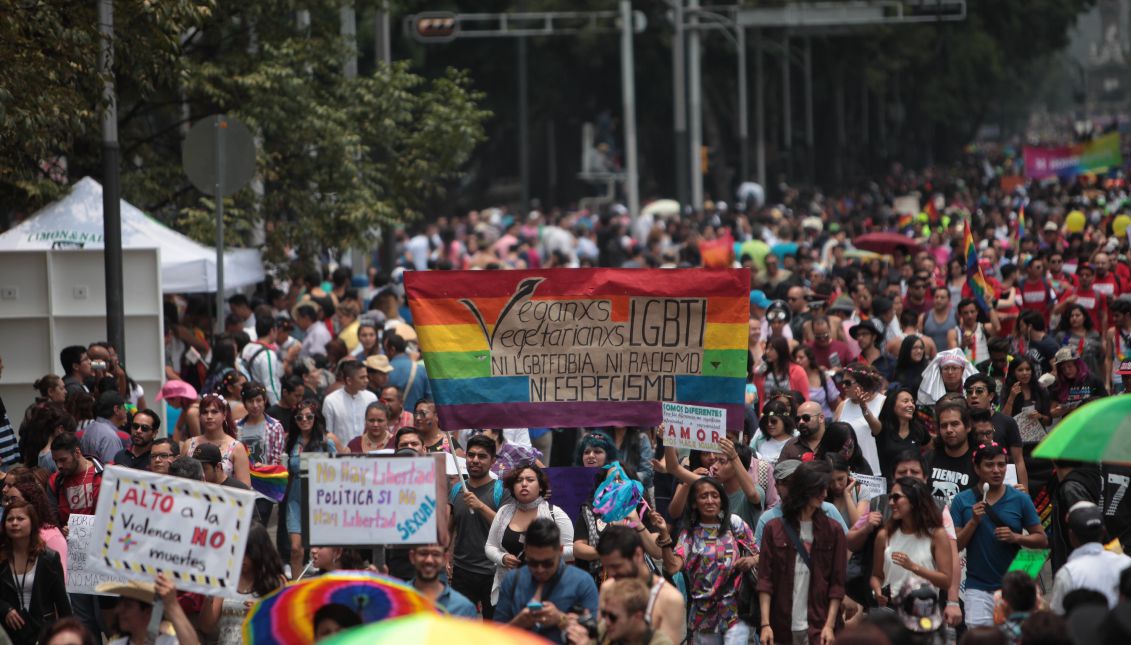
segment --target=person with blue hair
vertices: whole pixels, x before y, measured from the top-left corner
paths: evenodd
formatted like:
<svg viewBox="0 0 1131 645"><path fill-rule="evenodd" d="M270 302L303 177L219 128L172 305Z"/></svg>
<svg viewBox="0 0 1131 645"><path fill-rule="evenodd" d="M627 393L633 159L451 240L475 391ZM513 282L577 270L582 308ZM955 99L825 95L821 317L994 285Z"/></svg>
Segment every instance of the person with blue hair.
<svg viewBox="0 0 1131 645"><path fill-rule="evenodd" d="M619 461L619 452L611 437L603 431L593 430L584 433L578 442L575 454L574 465L586 467L602 467L615 461Z"/></svg>

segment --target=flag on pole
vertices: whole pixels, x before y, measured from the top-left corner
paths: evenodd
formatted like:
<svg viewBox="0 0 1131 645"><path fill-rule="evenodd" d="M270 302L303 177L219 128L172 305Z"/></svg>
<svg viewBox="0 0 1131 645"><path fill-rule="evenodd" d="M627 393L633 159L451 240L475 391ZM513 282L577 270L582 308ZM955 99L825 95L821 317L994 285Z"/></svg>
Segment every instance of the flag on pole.
<svg viewBox="0 0 1131 645"><path fill-rule="evenodd" d="M971 291L975 301L982 310L988 314L990 310L989 304L995 296L994 289L986 279L979 263L977 248L974 242L969 220L965 221L964 243L964 251L966 271L966 282Z"/></svg>

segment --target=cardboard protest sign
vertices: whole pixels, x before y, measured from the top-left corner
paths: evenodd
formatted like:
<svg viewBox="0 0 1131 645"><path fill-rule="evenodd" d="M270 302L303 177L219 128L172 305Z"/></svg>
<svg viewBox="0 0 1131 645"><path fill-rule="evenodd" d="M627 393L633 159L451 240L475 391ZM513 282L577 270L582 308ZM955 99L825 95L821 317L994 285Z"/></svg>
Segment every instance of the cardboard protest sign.
<svg viewBox="0 0 1131 645"><path fill-rule="evenodd" d="M478 271L408 272L404 282L442 426L450 430L489 427L649 426L660 423L662 400L726 408L731 431L741 430L749 329L749 270L704 270L555 269L534 271Z"/></svg>
<svg viewBox="0 0 1131 645"><path fill-rule="evenodd" d="M95 517L92 515L70 514L68 524L66 575L66 590L70 593L78 593L103 595L94 589L102 582L124 582L124 578L91 571L90 561L96 556L97 541L93 539L92 529Z"/></svg>
<svg viewBox="0 0 1131 645"><path fill-rule="evenodd" d="M395 457L343 457L311 459L307 479L306 534L311 545L319 546L432 544L438 541L440 523L437 517L447 504L445 479L442 470L443 462L430 457L409 458Z"/></svg>
<svg viewBox="0 0 1131 645"><path fill-rule="evenodd" d="M720 453L719 440L726 437L726 424L727 410L723 408L707 407L665 402L662 406L662 432L664 447L688 448L696 450Z"/></svg>
<svg viewBox="0 0 1131 645"><path fill-rule="evenodd" d="M158 572L165 572L180 590L212 595L238 596L236 589L257 495L253 492L110 465L105 469L93 526L89 533L99 541L88 563L95 573L120 576L128 580L151 581Z"/></svg>
<svg viewBox="0 0 1131 645"><path fill-rule="evenodd" d="M1013 561L1009 566L1008 571L1023 571L1035 579L1040 575L1041 570L1050 557L1051 550L1047 549L1034 549L1022 548L1018 552Z"/></svg>
<svg viewBox="0 0 1131 645"><path fill-rule="evenodd" d="M870 500L888 492L886 479L881 476L866 475L855 473L851 473L852 478L858 483L859 497L860 500Z"/></svg>

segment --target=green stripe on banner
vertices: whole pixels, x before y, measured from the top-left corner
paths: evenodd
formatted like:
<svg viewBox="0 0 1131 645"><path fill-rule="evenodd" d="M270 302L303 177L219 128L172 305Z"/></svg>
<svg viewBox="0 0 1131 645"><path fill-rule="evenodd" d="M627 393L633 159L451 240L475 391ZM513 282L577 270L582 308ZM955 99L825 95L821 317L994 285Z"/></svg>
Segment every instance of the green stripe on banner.
<svg viewBox="0 0 1131 645"><path fill-rule="evenodd" d="M688 376L676 376L676 401L680 402L710 404L740 403L744 400L745 384L745 379L728 377Z"/></svg>
<svg viewBox="0 0 1131 645"><path fill-rule="evenodd" d="M455 405L493 403L530 403L529 376L500 376L471 379L432 379L430 374L430 381L437 403L441 405Z"/></svg>
<svg viewBox="0 0 1131 645"><path fill-rule="evenodd" d="M490 350L481 350L466 352L434 352L425 355L429 377L435 379L484 378L491 376Z"/></svg>
<svg viewBox="0 0 1131 645"><path fill-rule="evenodd" d="M703 352L702 376L745 378L747 367L747 350L712 350L708 349Z"/></svg>

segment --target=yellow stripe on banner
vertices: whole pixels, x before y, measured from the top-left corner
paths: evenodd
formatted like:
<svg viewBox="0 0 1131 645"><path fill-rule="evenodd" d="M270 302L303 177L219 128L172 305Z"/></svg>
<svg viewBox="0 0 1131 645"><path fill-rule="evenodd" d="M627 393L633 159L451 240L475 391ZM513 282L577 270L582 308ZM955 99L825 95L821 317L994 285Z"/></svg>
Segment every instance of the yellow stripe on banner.
<svg viewBox="0 0 1131 645"><path fill-rule="evenodd" d="M749 325L745 323L706 323L704 349L747 349L749 342Z"/></svg>
<svg viewBox="0 0 1131 645"><path fill-rule="evenodd" d="M464 352L488 349L488 344L479 325L466 324L468 325L430 325L417 328L420 345L423 350L429 352Z"/></svg>

